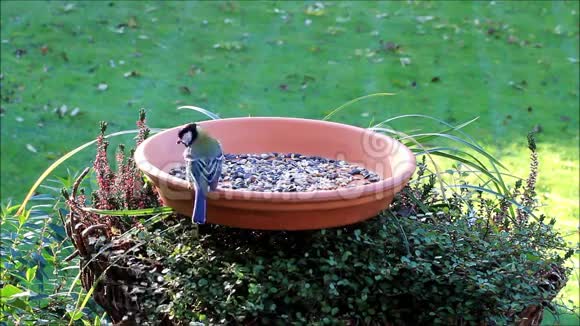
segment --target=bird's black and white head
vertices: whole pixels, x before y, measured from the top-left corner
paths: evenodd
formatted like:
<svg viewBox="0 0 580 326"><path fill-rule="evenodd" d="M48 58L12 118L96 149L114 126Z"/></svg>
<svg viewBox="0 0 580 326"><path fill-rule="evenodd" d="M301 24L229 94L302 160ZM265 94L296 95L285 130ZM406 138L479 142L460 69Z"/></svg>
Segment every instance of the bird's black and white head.
<svg viewBox="0 0 580 326"><path fill-rule="evenodd" d="M195 141L198 136L197 126L195 123L192 123L188 124L179 131L178 135L179 139L177 140L177 144L182 144L186 146L186 147L190 147L194 141Z"/></svg>

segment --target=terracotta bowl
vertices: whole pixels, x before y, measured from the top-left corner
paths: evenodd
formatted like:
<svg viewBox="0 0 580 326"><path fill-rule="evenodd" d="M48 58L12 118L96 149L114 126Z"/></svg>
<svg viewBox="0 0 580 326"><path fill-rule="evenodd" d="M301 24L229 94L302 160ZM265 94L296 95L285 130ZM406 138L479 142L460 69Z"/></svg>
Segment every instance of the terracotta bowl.
<svg viewBox="0 0 580 326"><path fill-rule="evenodd" d="M381 176L381 181L367 185L325 191L274 193L219 189L208 195L207 223L220 224L239 228L273 230L299 230L329 228L355 223L375 216L391 203L395 194L403 188L412 175L416 167L415 157L409 149L397 141L387 136L360 128L343 124L313 120L290 118L257 117L253 118L234 118L200 122L203 129L220 141L225 153L240 154L274 152L321 156L330 159L340 159L363 166ZM192 215L192 194L186 181L169 175L168 170L183 164L183 145L176 144L178 130L182 127L175 127L150 137L137 148L135 155L137 165L156 185L165 204L180 213L188 216Z"/></svg>

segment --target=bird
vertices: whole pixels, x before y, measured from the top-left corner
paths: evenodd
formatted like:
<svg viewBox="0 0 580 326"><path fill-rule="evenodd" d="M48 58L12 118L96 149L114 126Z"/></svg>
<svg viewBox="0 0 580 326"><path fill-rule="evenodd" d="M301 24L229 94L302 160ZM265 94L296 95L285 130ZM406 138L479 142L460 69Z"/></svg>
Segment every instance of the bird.
<svg viewBox="0 0 580 326"><path fill-rule="evenodd" d="M189 123L179 130L177 144L183 144L185 147L183 154L186 164L186 180L188 181L190 188L194 191L192 221L196 224L204 224L206 221L206 197L208 192L216 189L221 175L223 156L223 152L220 142L209 135L200 127L194 123Z"/></svg>

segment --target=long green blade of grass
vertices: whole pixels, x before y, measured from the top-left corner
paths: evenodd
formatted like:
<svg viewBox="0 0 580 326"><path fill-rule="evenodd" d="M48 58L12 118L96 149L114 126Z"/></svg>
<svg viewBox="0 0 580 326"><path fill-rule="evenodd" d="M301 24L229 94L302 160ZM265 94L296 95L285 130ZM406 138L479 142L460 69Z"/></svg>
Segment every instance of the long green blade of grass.
<svg viewBox="0 0 580 326"><path fill-rule="evenodd" d="M332 111L323 118L323 122L329 119L334 115L339 112L343 109L350 105L365 99L374 97L383 96L392 96L397 94L391 93L374 93L368 95L362 96L349 101L343 104L337 108Z"/></svg>
<svg viewBox="0 0 580 326"><path fill-rule="evenodd" d="M221 119L218 115L208 110L201 108L193 106L183 106L176 108L179 110L183 109L187 109L199 112L214 120L218 120Z"/></svg>
<svg viewBox="0 0 580 326"><path fill-rule="evenodd" d="M413 137L401 132L386 128L374 127L369 130L371 130L377 132L383 132L388 134L392 134L401 137L407 137L413 141ZM433 158L430 154L431 153L425 153L429 159L432 163L435 170L436 170L437 174L440 174L440 170L437 164ZM446 197L443 185L443 181L441 178L437 178L438 182L440 186L442 196L445 198ZM417 142L414 144L419 148L425 150L427 149L421 144L422 143Z"/></svg>
<svg viewBox="0 0 580 326"><path fill-rule="evenodd" d="M432 136L446 138L455 141L468 147L475 150L475 151L484 156L491 162L496 164L506 170L508 169L498 160L489 153L478 146L474 144L456 136L447 134L433 133L424 133L420 134L412 135L401 138L401 140L418 137L427 136Z"/></svg>
<svg viewBox="0 0 580 326"><path fill-rule="evenodd" d="M468 139L477 146L481 148L473 138L468 134L461 130L464 127L470 124L479 118L479 116L458 126L454 126L450 124L445 121L428 115L418 114L408 114L404 115L400 115L387 119L374 126L379 127L392 121L400 119L409 118L420 118L435 121L447 127L451 130L458 131L462 135Z"/></svg>
<svg viewBox="0 0 580 326"><path fill-rule="evenodd" d="M458 149L452 148L447 148L444 147L440 148L427 149L426 151L421 151L416 154L420 155L427 152L437 156L443 157L455 161L460 162L475 169L490 178L495 185L497 190L501 192L502 190L506 194L508 189L504 189L501 181L489 171L485 165L473 155L464 151ZM474 161L472 161L456 155L444 152L445 151L455 151L467 156Z"/></svg>
<svg viewBox="0 0 580 326"><path fill-rule="evenodd" d="M473 119L461 124L454 127L448 128L448 129L437 132L435 133L438 134L446 134L450 133L454 131L458 131L463 128L474 122L479 118L477 117ZM435 138L438 136L432 135L428 136L416 137L415 140L422 143ZM407 146L408 146L408 143L403 143Z"/></svg>
<svg viewBox="0 0 580 326"><path fill-rule="evenodd" d="M129 210L102 210L89 207L84 207L86 208L81 208L85 211L101 215L116 216L147 216L151 215L160 214L172 213L175 211L169 207L160 207L143 209Z"/></svg>

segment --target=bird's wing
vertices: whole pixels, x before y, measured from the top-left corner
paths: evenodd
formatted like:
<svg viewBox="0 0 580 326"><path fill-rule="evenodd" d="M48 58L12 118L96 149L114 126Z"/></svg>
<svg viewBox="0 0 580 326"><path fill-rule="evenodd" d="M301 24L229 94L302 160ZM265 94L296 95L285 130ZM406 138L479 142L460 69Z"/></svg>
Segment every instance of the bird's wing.
<svg viewBox="0 0 580 326"><path fill-rule="evenodd" d="M192 172L194 177L197 182L201 187L203 191L207 191L207 187L211 187L212 191L217 186L217 182L221 174L222 161L222 157L218 157L216 158L198 158L191 161Z"/></svg>

